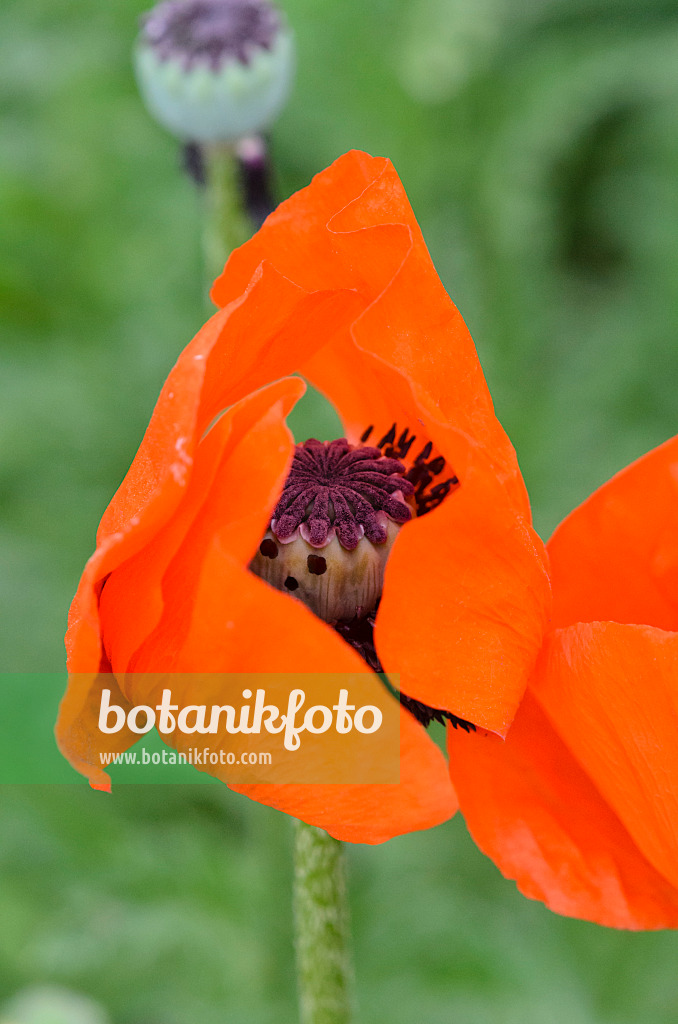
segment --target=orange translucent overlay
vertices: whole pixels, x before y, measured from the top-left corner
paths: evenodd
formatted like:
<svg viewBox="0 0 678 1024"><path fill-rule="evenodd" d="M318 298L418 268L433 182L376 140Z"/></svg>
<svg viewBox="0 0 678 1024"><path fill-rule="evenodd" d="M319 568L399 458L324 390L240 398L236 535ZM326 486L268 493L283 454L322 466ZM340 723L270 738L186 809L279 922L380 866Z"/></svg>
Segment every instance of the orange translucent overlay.
<svg viewBox="0 0 678 1024"><path fill-rule="evenodd" d="M106 766L155 728L163 742L178 754L169 763L188 763L228 784L398 784L400 780L400 703L387 685L371 672L359 673L177 673L131 674L125 676L81 674L70 676L71 691L89 702L94 722L85 758L76 766L96 788L110 789ZM389 686L398 688L398 677L389 676Z"/></svg>

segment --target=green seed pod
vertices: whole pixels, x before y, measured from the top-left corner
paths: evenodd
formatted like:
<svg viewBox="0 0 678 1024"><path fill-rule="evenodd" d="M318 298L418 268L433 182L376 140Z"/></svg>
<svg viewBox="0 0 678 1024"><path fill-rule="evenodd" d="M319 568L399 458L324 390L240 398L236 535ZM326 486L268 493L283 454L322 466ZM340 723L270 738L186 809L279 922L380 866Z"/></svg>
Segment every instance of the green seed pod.
<svg viewBox="0 0 678 1024"><path fill-rule="evenodd" d="M135 66L140 89L147 108L156 120L181 140L203 144L232 142L270 127L286 101L292 81L294 61L292 34L279 11L265 0L165 0L145 15L135 51Z"/></svg>

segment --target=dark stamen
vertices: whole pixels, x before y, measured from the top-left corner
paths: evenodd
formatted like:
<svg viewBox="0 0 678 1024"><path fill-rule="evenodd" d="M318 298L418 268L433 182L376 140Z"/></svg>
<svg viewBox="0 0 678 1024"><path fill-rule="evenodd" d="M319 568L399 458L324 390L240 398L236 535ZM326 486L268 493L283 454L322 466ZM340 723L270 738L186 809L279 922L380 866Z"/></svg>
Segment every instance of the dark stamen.
<svg viewBox="0 0 678 1024"><path fill-rule="evenodd" d="M277 557L279 549L276 543L272 539L268 538L260 542L259 550L262 555L272 559Z"/></svg>
<svg viewBox="0 0 678 1024"><path fill-rule="evenodd" d="M396 433L396 425L394 422L390 429L378 443L377 447L381 449L386 445L394 444L392 443L395 441Z"/></svg>
<svg viewBox="0 0 678 1024"><path fill-rule="evenodd" d="M398 457L402 459L407 456L411 447L416 439L416 435L412 435L408 440L408 428L405 428L398 440Z"/></svg>
<svg viewBox="0 0 678 1024"><path fill-rule="evenodd" d="M433 448L432 442L428 441L421 453L417 457L415 461L418 464L426 461L430 458Z"/></svg>
<svg viewBox="0 0 678 1024"><path fill-rule="evenodd" d="M387 446L383 448L383 454L387 457L396 458L401 460L406 458L413 444L416 439L415 434L408 438L409 429L405 428L395 442L395 433L398 425L394 424L391 431L383 439ZM388 444L388 438L392 438L392 443Z"/></svg>
<svg viewBox="0 0 678 1024"><path fill-rule="evenodd" d="M360 619L356 618L348 622L337 622L334 627L341 637L358 652L372 670L382 675L384 671L374 646L374 630L377 608L369 616ZM443 709L433 708L400 692L399 697L400 703L426 728L433 720L443 725L447 720L455 729L460 728L467 732L476 730L476 725Z"/></svg>
<svg viewBox="0 0 678 1024"><path fill-rule="evenodd" d="M457 477L453 476L443 482L431 487L435 477L442 473L446 465L445 457L438 455L433 457L433 443L428 440L405 473L404 477L412 486L417 515L421 516L436 508L459 482ZM385 458L401 460L406 459L415 440L415 435L409 436L409 429L405 428L396 440L397 424L393 423L389 430L378 443L377 447L382 450ZM372 424L361 437L364 442L369 436L373 429Z"/></svg>
<svg viewBox="0 0 678 1024"><path fill-rule="evenodd" d="M438 506L450 492L451 490L459 484L459 479L455 476L434 486L428 493L415 494L415 499L417 502L418 515L425 514Z"/></svg>
<svg viewBox="0 0 678 1024"><path fill-rule="evenodd" d="M341 637L358 652L372 670L381 674L383 670L375 649L373 635L376 610L365 618L355 618L348 622L344 621L337 622L334 627Z"/></svg>
<svg viewBox="0 0 678 1024"><path fill-rule="evenodd" d="M288 576L284 582L284 586L290 591L294 591L298 589L299 585L298 581L292 576Z"/></svg>
<svg viewBox="0 0 678 1024"><path fill-rule="evenodd" d="M436 485L429 490L435 476L439 475L445 467L446 461L442 455L431 458L433 451L432 442L428 441L404 476L414 486L414 497L418 516L424 515L436 508L459 482L458 478L454 476L443 482Z"/></svg>
<svg viewBox="0 0 678 1024"><path fill-rule="evenodd" d="M369 425L360 437L361 444L365 444L370 436L373 430L373 425Z"/></svg>
<svg viewBox="0 0 678 1024"><path fill-rule="evenodd" d="M402 693L400 693L400 702L424 727L428 727L433 720L442 725L447 721L455 728L460 728L467 732L476 731L476 726L472 723L451 713L441 709L433 708Z"/></svg>

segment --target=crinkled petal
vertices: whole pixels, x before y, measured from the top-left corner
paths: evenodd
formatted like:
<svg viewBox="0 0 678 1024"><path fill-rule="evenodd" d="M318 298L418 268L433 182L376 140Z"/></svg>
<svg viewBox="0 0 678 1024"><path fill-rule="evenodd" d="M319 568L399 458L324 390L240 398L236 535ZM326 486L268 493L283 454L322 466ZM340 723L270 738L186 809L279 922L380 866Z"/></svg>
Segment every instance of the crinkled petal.
<svg viewBox="0 0 678 1024"><path fill-rule="evenodd" d="M401 530L387 563L383 593L375 630L377 649L386 671L399 672L404 692L430 706L443 708L486 729L504 735L515 714L547 628L550 593L543 546L527 521L517 513L509 495L477 452L460 468L460 485L440 506Z"/></svg>
<svg viewBox="0 0 678 1024"><path fill-rule="evenodd" d="M196 447L217 415L249 393L294 370L299 356L312 352L319 342L352 320L356 313L355 296L337 289L310 294L282 276L269 265L258 266L240 295L209 320L180 356L164 386L132 466L104 514L97 535L97 548L85 569L70 612L66 644L70 672L89 672L98 669L101 652L97 599L102 580L125 561L144 549L175 514L192 475Z"/></svg>
<svg viewBox="0 0 678 1024"><path fill-rule="evenodd" d="M670 630L678 630L678 436L642 457L602 486L562 522L549 542L554 598L554 625L564 626L577 622L610 620L625 623L647 624Z"/></svg>
<svg viewBox="0 0 678 1024"><path fill-rule="evenodd" d="M448 464L436 483L456 473L461 485L438 509L403 528L390 555L376 629L377 647L385 667L400 674L409 695L503 734L511 722L539 648L549 613L550 592L543 545L531 527L529 507L513 448L497 420L473 343L460 315L437 276L403 188L390 162L349 152L278 209L255 238L232 255L212 294L216 302L231 302L265 254L279 272L305 289L327 289L335 281L363 300L364 311L298 365L300 370L334 402L354 443L371 424L373 444L395 423L418 436L412 457L430 440Z"/></svg>
<svg viewBox="0 0 678 1024"><path fill-rule="evenodd" d="M231 559L217 531L208 549L202 553L198 580L191 574L187 580L191 616L188 631L169 605L158 629L149 637L135 664L141 674L160 665L169 668L168 645L175 634L183 638L179 649L172 647L171 670L175 672L267 672L303 674L310 673L365 673L365 663L332 629L292 597L273 589ZM338 838L355 842L376 843L405 832L431 827L452 816L457 806L444 758L425 731L403 710L401 714L400 784L233 785L235 789L263 803L269 804L325 829ZM167 573L178 573L193 560L195 531ZM195 697L197 703L213 703L212 693L201 693ZM137 689L131 696L135 703L142 703L146 694ZM133 677L137 686L144 684L144 674ZM370 764L362 767L369 778ZM209 768L218 778L220 770ZM373 676L372 686L381 686Z"/></svg>
<svg viewBox="0 0 678 1024"><path fill-rule="evenodd" d="M436 446L460 481L459 490L431 514L405 527L393 548L375 634L378 648L390 672L402 672L407 693L503 733L509 723L538 649L549 605L542 546L531 530L528 504L514 453L496 418L469 334L437 278L403 190L389 162L354 153L341 159L275 212L255 238L234 253L212 294L223 306L186 350L168 379L135 462L101 522L97 551L88 565L71 613L68 643L71 671L96 672L109 658L115 672L301 670L306 661L327 672L362 661L337 635L287 594L278 594L248 572L247 565L282 483L291 442L283 424L283 399L243 431L223 411L292 371L304 372L336 402L354 440L357 430L383 417L385 431L394 419ZM371 841L440 821L455 809L452 789L440 781L440 756L421 729L403 712L406 774L378 809L367 793L340 798L341 820L335 828L325 794L303 794L303 815L339 833ZM242 486L257 437L272 446L260 481ZM367 806L385 822L368 824ZM453 554L432 559L442 542Z"/></svg>
<svg viewBox="0 0 678 1024"><path fill-rule="evenodd" d="M232 557L247 565L267 527L270 510L280 491L292 456L293 441L283 419L303 390L303 382L297 378L286 378L245 398L230 409L216 423L197 448L194 470L183 500L175 514L141 552L126 561L108 579L100 599L100 612L107 659L117 672L173 670L174 652L191 623L192 582L199 577L202 552L219 531ZM143 653L144 646L157 628L164 610L173 620L154 665Z"/></svg>
<svg viewBox="0 0 678 1024"><path fill-rule="evenodd" d="M225 486L231 488L228 521L233 548L248 560L265 528L269 507L281 487L292 455L292 441L283 418L303 391L303 383L297 378L288 378L248 397L225 413L197 447L179 497L178 506L141 550L136 552L135 526L144 522L143 512L103 542L88 564L71 610L69 637L69 670L73 678L62 701L56 729L60 749L78 770L92 762L92 744L103 740L97 726L102 686L111 686L97 673L134 671L136 651L157 627L166 604L162 588L165 572L212 490L215 477L222 468ZM263 444L258 472L247 488L233 486L242 468L243 444L248 451L253 442ZM126 730L107 738L103 749L117 752L136 742L138 735ZM167 605L180 608L184 589L180 584ZM146 671L160 671L161 664L146 667ZM129 551L133 553L119 565L115 563ZM97 749L95 763L99 765Z"/></svg>
<svg viewBox="0 0 678 1024"><path fill-rule="evenodd" d="M263 671L304 673L325 672L358 672L366 670L364 662L333 630L292 597L271 589L262 581L229 562L217 539L204 566L200 588L195 598L194 627L180 656L186 665L202 664L207 668L222 663L221 651L227 649L230 671ZM353 842L378 843L405 832L431 827L452 816L457 805L444 758L429 736L409 714L402 710L400 783L391 785L272 785L233 786L252 798L278 808L329 831L335 837ZM232 616L232 594L238 594L238 616Z"/></svg>
<svg viewBox="0 0 678 1024"><path fill-rule="evenodd" d="M369 269L342 258L325 227L334 216L369 187L385 168L390 167L390 161L353 150L339 158L329 167L315 176L310 184L283 202L267 219L255 236L231 254L223 274L215 281L211 294L213 301L222 308L242 295L258 266L264 261L271 261L282 275L309 292L330 288L358 289L369 298L371 285L363 278L371 272L380 274L384 286L392 276L400 261L399 245L393 250L389 244L379 246L377 266ZM391 232L388 208L374 214Z"/></svg>
<svg viewBox="0 0 678 1024"><path fill-rule="evenodd" d="M132 707L122 692L114 676L103 672L70 676L67 690L61 702L55 732L58 748L75 769L87 778L93 788L110 792L110 778L101 766L100 753L120 754L130 748L139 738L138 734L132 732L125 723L119 732L109 734L104 738L98 727L103 688L110 690L110 703L123 708L126 715Z"/></svg>
<svg viewBox="0 0 678 1024"><path fill-rule="evenodd" d="M357 785L237 786L231 787L262 803L267 804L326 830L337 839L356 843L377 844L401 834L432 827L450 818L457 809L457 802L443 755L419 724L403 708L401 716L400 757L400 783L396 785Z"/></svg>
<svg viewBox="0 0 678 1024"><path fill-rule="evenodd" d="M549 639L535 681L534 692L550 720L602 796L621 821L646 859L676 887L678 883L678 635L649 627L604 623L578 624L558 631Z"/></svg>
<svg viewBox="0 0 678 1024"><path fill-rule="evenodd" d="M496 864L505 876L515 880L523 895L544 902L552 911L613 927L633 929L658 929L678 926L678 889L647 860L623 823L572 754L528 690L505 742L494 735L448 730L450 769L465 820L476 843Z"/></svg>

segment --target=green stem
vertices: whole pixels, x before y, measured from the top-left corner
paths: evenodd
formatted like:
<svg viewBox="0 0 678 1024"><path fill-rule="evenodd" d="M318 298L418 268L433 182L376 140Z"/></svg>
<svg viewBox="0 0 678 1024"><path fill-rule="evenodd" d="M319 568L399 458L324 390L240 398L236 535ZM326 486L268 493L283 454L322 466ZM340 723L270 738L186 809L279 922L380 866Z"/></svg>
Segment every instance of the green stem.
<svg viewBox="0 0 678 1024"><path fill-rule="evenodd" d="M238 162L233 145L211 144L203 147L203 156L205 176L204 200L205 206L205 220L203 234L203 247L208 289L216 277L222 272L225 262L232 251L250 238L254 232L255 228L243 204Z"/></svg>
<svg viewBox="0 0 678 1024"><path fill-rule="evenodd" d="M320 829L297 821L295 827L295 881L294 900L297 968L301 1024L349 1024L352 1018L352 968L349 948L349 922L343 845Z"/></svg>

